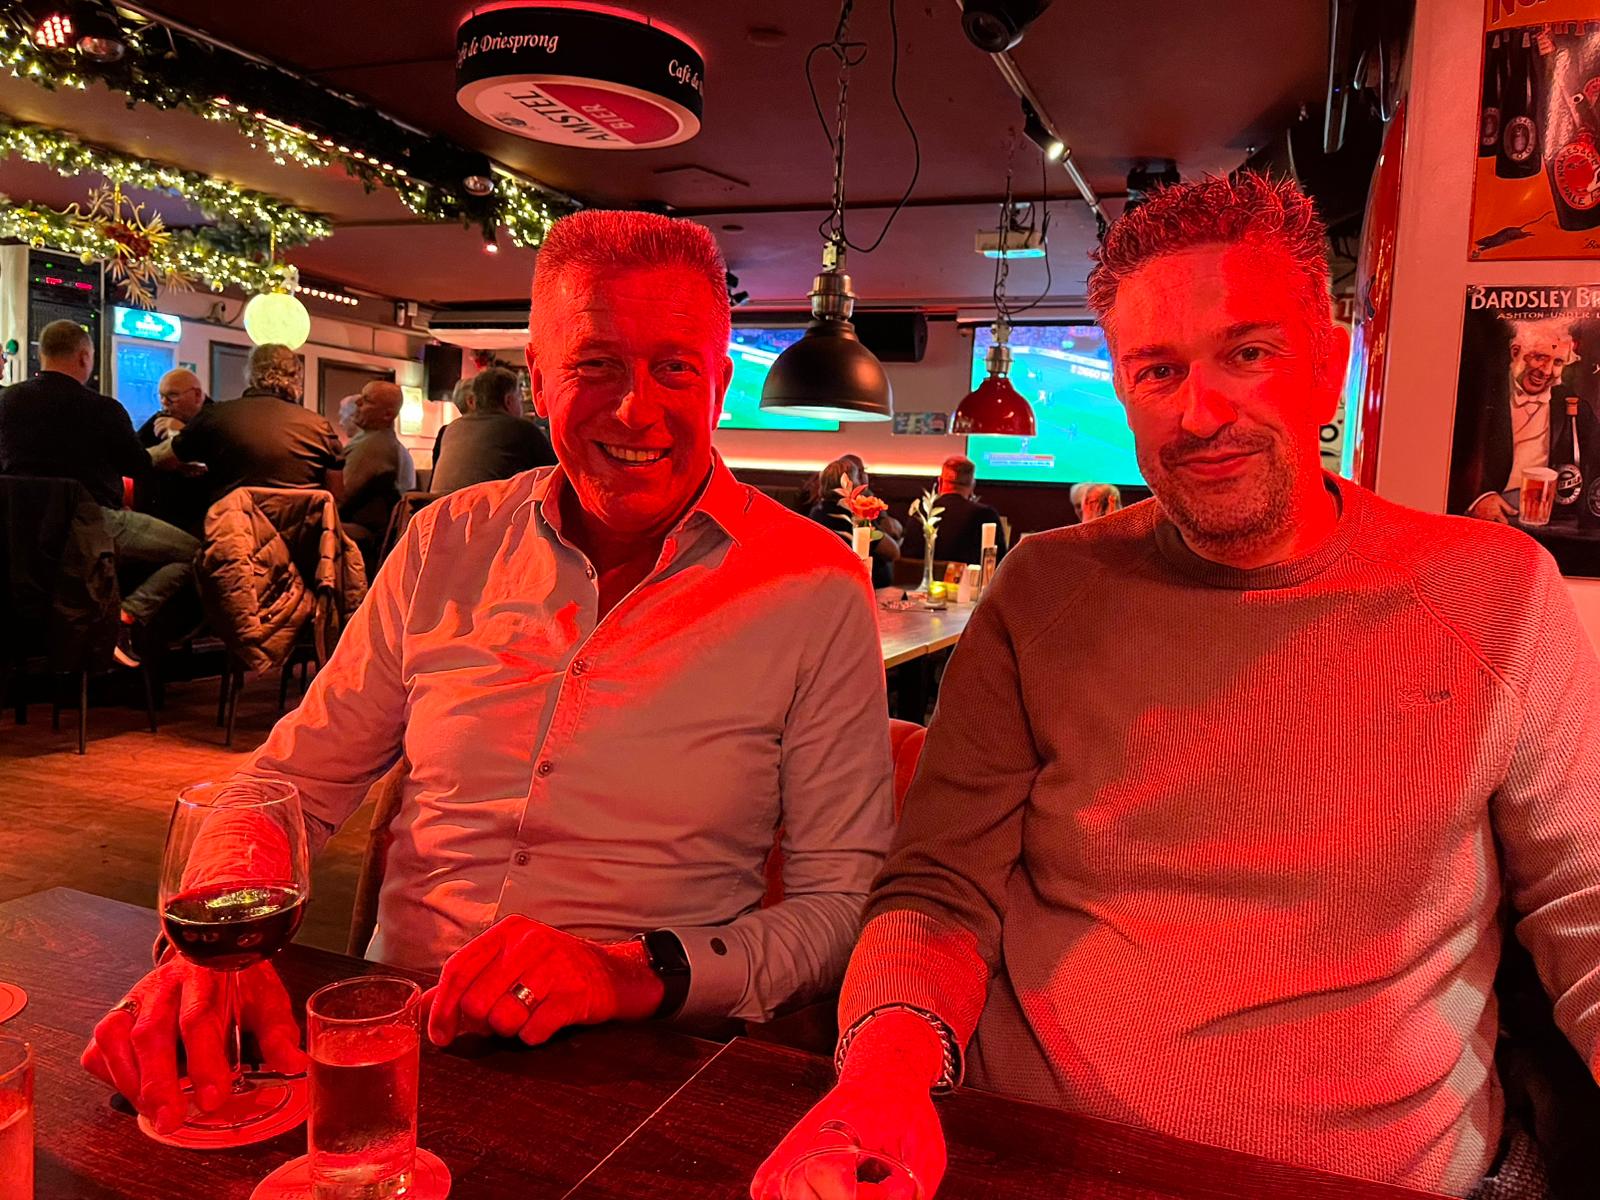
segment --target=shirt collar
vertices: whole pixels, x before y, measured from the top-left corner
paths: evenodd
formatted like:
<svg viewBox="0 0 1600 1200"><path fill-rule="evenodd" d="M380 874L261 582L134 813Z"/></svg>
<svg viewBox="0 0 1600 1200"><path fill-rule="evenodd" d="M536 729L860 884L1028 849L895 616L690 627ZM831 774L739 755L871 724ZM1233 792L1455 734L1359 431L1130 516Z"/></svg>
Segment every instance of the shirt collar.
<svg viewBox="0 0 1600 1200"><path fill-rule="evenodd" d="M713 449L713 462L709 477L699 496L675 530L688 527L698 516L702 516L719 527L732 542L738 545L747 521L752 499L751 488L738 482L717 452ZM534 482L530 497L546 526L560 533L559 497L563 488L569 486L564 467L557 465Z"/></svg>

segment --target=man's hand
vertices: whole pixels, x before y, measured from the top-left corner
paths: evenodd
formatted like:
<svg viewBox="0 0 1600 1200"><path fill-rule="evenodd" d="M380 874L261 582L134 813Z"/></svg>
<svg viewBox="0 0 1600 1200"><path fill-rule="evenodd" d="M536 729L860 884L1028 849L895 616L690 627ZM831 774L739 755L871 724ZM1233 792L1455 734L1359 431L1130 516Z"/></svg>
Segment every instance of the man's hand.
<svg viewBox="0 0 1600 1200"><path fill-rule="evenodd" d="M506 916L456 952L446 963L438 987L430 992L429 1037L437 1045L446 1045L463 1033L494 1033L536 1046L566 1026L648 1018L658 1010L663 994L663 984L649 967L642 944L635 942L604 944L576 937L521 915ZM526 1003L510 994L519 983L531 993Z"/></svg>
<svg viewBox="0 0 1600 1200"><path fill-rule="evenodd" d="M149 973L130 990L126 999L100 1020L81 1058L82 1066L121 1093L162 1132L172 1131L187 1119L187 1105L178 1085L178 1046L181 1037L196 1102L203 1111L214 1111L227 1097L231 1083L227 1052L222 974L174 957ZM238 972L241 1028L255 1034L268 1070L299 1073L307 1066L290 1000L271 965L263 963Z"/></svg>
<svg viewBox="0 0 1600 1200"><path fill-rule="evenodd" d="M1509 523L1510 519L1518 516L1518 510L1512 506L1498 493L1488 493L1473 502L1467 511L1467 515L1479 519L1504 524Z"/></svg>
<svg viewBox="0 0 1600 1200"><path fill-rule="evenodd" d="M919 1015L891 1011L871 1019L854 1040L837 1086L806 1114L758 1169L751 1186L752 1200L854 1200L857 1196L901 1200L889 1181L859 1186L848 1161L840 1166L814 1159L788 1178L800 1157L816 1149L856 1145L894 1159L906 1166L930 1198L942 1180L946 1164L945 1142L930 1091L942 1071L943 1048L938 1033Z"/></svg>
<svg viewBox="0 0 1600 1200"><path fill-rule="evenodd" d="M888 1080L870 1080L842 1081L802 1118L757 1171L751 1186L752 1200L854 1200L858 1196L902 1200L889 1180L878 1186L857 1183L852 1161L813 1160L790 1174L801 1155L816 1149L850 1145L850 1129L863 1149L879 1152L905 1165L930 1198L945 1174L946 1152L940 1123L927 1088Z"/></svg>

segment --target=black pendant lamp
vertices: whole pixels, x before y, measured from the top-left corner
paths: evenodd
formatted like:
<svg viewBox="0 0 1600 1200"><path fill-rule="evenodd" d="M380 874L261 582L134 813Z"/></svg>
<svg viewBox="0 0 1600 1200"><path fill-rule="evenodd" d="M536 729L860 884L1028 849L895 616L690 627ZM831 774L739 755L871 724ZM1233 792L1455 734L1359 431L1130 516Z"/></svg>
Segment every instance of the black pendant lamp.
<svg viewBox="0 0 1600 1200"><path fill-rule="evenodd" d="M887 421L893 417L892 388L881 362L860 341L851 320L855 298L845 266L847 239L844 229L844 170L847 98L850 67L859 60L859 45L846 42L846 31L853 0L844 0L833 41L816 48L833 50L840 63L838 115L834 137L834 184L832 210L823 227L825 240L821 272L815 277L810 294L812 319L801 339L782 352L770 368L763 386L760 408L792 415L851 422Z"/></svg>

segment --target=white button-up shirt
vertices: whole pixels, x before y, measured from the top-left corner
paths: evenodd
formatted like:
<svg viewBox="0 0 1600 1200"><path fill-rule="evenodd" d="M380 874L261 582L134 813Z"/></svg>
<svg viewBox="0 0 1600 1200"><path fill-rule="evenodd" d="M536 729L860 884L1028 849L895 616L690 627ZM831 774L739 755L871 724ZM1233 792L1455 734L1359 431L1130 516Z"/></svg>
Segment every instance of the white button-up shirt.
<svg viewBox="0 0 1600 1200"><path fill-rule="evenodd" d="M560 467L466 488L416 516L300 708L282 721L242 773L288 778L301 788L313 846L319 848L402 753L408 764L369 958L429 970L504 914L519 912L582 936L615 939L662 927L682 939L693 971L684 1014L759 1019L817 996L838 982L857 930L859 911L892 832L891 768L876 609L864 569L838 537L736 481L719 459L699 502L669 535L652 574L601 620L593 566L560 532ZM763 910L764 862L782 825L785 900Z"/></svg>

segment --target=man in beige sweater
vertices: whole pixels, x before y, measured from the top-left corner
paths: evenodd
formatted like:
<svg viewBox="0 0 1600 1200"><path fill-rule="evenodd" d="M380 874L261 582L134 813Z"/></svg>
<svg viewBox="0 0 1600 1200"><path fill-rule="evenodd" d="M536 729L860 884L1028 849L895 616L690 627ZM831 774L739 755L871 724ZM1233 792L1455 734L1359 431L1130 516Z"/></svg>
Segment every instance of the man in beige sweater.
<svg viewBox="0 0 1600 1200"><path fill-rule="evenodd" d="M1524 1135L1503 1146L1503 1101L1493 1062L1503 902L1539 969L1561 1028L1593 1070L1600 1028L1600 669L1552 559L1520 531L1403 509L1319 470L1318 428L1333 415L1349 341L1330 319L1323 230L1308 199L1291 186L1247 176L1173 187L1111 228L1090 281L1091 298L1110 336L1115 378L1155 500L1086 525L1029 538L1009 556L957 649L894 847L875 885L841 998L840 1082L764 1163L751 1189L757 1198L855 1195L854 1184L788 1177L799 1152L842 1140L836 1121L907 1163L931 1191L944 1171L944 1144L931 1094L960 1082L1289 1162L1461 1196L1500 1194L1529 1151Z"/></svg>

